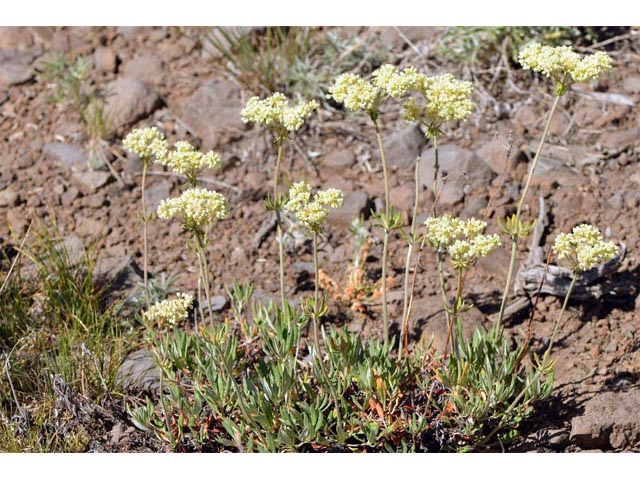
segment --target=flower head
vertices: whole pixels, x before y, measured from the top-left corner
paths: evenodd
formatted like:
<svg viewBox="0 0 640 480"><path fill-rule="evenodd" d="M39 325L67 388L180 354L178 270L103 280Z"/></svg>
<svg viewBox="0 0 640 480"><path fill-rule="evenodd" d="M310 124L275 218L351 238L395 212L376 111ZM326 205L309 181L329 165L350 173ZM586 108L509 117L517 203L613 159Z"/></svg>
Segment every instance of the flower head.
<svg viewBox="0 0 640 480"><path fill-rule="evenodd" d="M136 129L132 130L123 140L123 146L129 151L139 156L143 162L148 162L153 155L158 159L162 159L166 155L168 147L165 136L155 127L147 127L149 128Z"/></svg>
<svg viewBox="0 0 640 480"><path fill-rule="evenodd" d="M292 133L300 129L305 121L318 106L318 102L314 100L299 103L295 106L291 107L287 99L284 94L277 92L265 99L261 99L258 97L251 97L241 112L241 120L245 123L252 122L266 126L271 129L276 133L278 142L284 141L287 137L288 133Z"/></svg>
<svg viewBox="0 0 640 480"><path fill-rule="evenodd" d="M148 321L161 323L168 322L171 326L188 318L188 310L191 306L194 300L191 295L183 293L178 293L175 299L168 299L157 303L150 307L144 314L144 316Z"/></svg>
<svg viewBox="0 0 640 480"><path fill-rule="evenodd" d="M559 260L566 259L569 263L574 272L582 272L590 269L599 263L605 262L616 256L618 252L618 248L614 243L609 241L605 242L601 233L598 228L587 224L583 224L573 228L572 233L562 233L557 236L552 247L553 251L557 256Z"/></svg>
<svg viewBox="0 0 640 480"><path fill-rule="evenodd" d="M400 71L393 65L389 64L385 64L373 72L373 84L389 96L395 98L399 98L412 91L415 91L420 81L421 76L413 66Z"/></svg>
<svg viewBox="0 0 640 480"><path fill-rule="evenodd" d="M558 94L562 94L573 82L583 82L598 78L601 73L609 70L613 64L610 56L603 52L598 52L592 55L583 57L574 51L568 46L553 47L549 46L543 46L538 43L532 43L522 49L519 54L519 60L524 69L538 72L549 78L553 78L559 82Z"/></svg>
<svg viewBox="0 0 640 480"><path fill-rule="evenodd" d="M215 152L211 151L205 154L196 150L194 146L185 141L179 141L174 144L174 149L166 154L163 158L159 159L159 163L168 166L176 173L185 175L191 180L195 180L202 170L209 168L217 168L221 162L220 156Z"/></svg>
<svg viewBox="0 0 640 480"><path fill-rule="evenodd" d="M192 188L185 191L178 197L163 200L160 204L157 211L159 218L165 219L178 218L183 224L186 229L191 230L204 227L228 216L229 210L228 202L222 194L203 188Z"/></svg>
<svg viewBox="0 0 640 480"><path fill-rule="evenodd" d="M486 222L472 218L465 220L446 214L441 217L430 217L425 221L426 237L427 242L442 252L446 250L455 268L468 268L479 258L488 256L493 249L501 244L499 237L495 235L486 235L482 233L487 226Z"/></svg>
<svg viewBox="0 0 640 480"><path fill-rule="evenodd" d="M311 189L310 185L303 181L294 184L289 191L289 199L285 205L284 209L294 214L300 223L311 232L318 233L322 230L322 225L330 213L330 210L341 207L343 203L343 192L334 188L318 191L314 196L313 201L311 201Z"/></svg>
<svg viewBox="0 0 640 480"><path fill-rule="evenodd" d="M344 104L345 108L352 111L363 110L367 112L372 112L376 110L381 102L381 89L370 82L357 75L350 73L346 73L338 76L329 91L328 97L333 99L337 102Z"/></svg>

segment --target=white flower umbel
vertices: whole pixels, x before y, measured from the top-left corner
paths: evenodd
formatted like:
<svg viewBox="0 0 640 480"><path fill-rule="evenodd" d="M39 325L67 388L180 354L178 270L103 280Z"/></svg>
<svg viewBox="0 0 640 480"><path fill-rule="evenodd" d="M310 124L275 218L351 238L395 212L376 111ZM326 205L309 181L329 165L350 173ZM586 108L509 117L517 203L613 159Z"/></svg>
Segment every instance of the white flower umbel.
<svg viewBox="0 0 640 480"><path fill-rule="evenodd" d="M147 127L149 128L136 129L132 130L123 140L123 145L125 149L139 156L143 162L148 162L154 156L158 159L163 159L167 152L167 142L164 134L155 127Z"/></svg>
<svg viewBox="0 0 640 480"><path fill-rule="evenodd" d="M219 220L226 218L229 212L229 207L226 198L221 194L215 191L196 187L185 191L178 197L163 200L157 209L158 217L162 219L168 219L175 218L179 219L187 230L193 230L197 228L203 228Z"/></svg>
<svg viewBox="0 0 640 480"><path fill-rule="evenodd" d="M559 260L566 260L570 265L573 271L577 273L586 271L601 263L605 262L615 257L618 253L619 249L613 242L605 241L600 231L597 227L587 224L583 224L573 228L572 233L562 233L557 236L552 247L554 253Z"/></svg>
<svg viewBox="0 0 640 480"><path fill-rule="evenodd" d="M220 156L216 152L210 151L205 154L195 149L195 147L188 142L184 141L179 141L174 144L174 149L158 160L162 164L169 167L176 173L186 176L189 180L191 186L195 186L197 178L205 169L213 169L219 167L221 160Z"/></svg>
<svg viewBox="0 0 640 480"><path fill-rule="evenodd" d="M315 100L301 102L294 106L289 106L289 102L284 94L277 92L264 100L257 97L251 97L241 112L241 119L243 123L253 122L262 125L266 126L276 134L276 142L281 143L285 141L289 133L295 132L301 128L306 120L319 105Z"/></svg>
<svg viewBox="0 0 640 480"><path fill-rule="evenodd" d="M311 189L310 185L303 181L294 184L289 191L289 199L285 205L284 209L294 214L300 223L311 232L316 234L322 231L322 226L332 209L339 208L343 203L343 192L334 188L318 191L314 196L313 201L311 201Z"/></svg>
<svg viewBox="0 0 640 480"><path fill-rule="evenodd" d="M174 325L187 319L189 309L192 305L194 300L191 295L183 293L178 293L175 299L168 299L157 303L150 307L144 314L144 318L149 321L161 324L165 322L171 325Z"/></svg>
<svg viewBox="0 0 640 480"><path fill-rule="evenodd" d="M604 52L599 52L584 57L574 51L568 46L560 46L556 47L544 46L538 43L532 43L522 49L519 53L519 61L524 69L537 72L547 77L555 79L558 83L558 91L561 95L573 82L584 82L598 78L601 73L610 70L612 63L612 58Z"/></svg>

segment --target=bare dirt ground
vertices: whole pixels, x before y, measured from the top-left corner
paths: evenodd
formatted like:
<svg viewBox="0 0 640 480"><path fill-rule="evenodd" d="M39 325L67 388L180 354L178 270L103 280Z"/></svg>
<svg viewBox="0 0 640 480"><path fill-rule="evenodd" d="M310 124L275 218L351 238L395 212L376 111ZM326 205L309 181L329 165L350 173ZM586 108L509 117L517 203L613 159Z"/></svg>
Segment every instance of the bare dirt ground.
<svg viewBox="0 0 640 480"><path fill-rule="evenodd" d="M123 151L120 140L132 127L157 125L171 141L187 139L204 149L214 148L223 158L223 168L208 175L212 186L230 199L231 217L214 228L209 256L215 295L222 295L233 280L252 281L260 298L278 298L278 267L272 215L264 209L264 197L270 188L276 153L264 131L241 124L239 111L254 92L247 91L224 69L224 60L173 28L73 28L0 28L0 246L16 244L33 218L55 219L62 236L79 238L87 245L94 242L98 257L114 259L113 263L142 262L142 238L139 218L140 162ZM530 219L538 216L543 198L545 227L542 237L545 259L554 236L582 222L594 223L627 249L616 272L596 281L597 298L571 301L556 347L556 388L552 399L525 425L526 437L512 449L523 451L640 450L640 320L638 243L640 194L640 37L629 36L608 46L616 67L596 85L579 85L563 98L525 209ZM441 158L448 177L438 212L488 218L492 233L497 231L497 220L513 212L552 99L550 84L514 67L510 79L462 70L461 66L436 60L434 46L439 32L432 28L367 28L339 29L339 34L371 39L374 48L389 47L387 61L433 73L448 72L475 80L478 108L471 119L444 137ZM364 119L324 106L285 153L285 166L292 179L306 178L315 186L341 188L346 194L345 206L333 216L321 244L320 261L328 275L341 280L352 259L350 220L382 205L382 178L373 129ZM37 77L45 61L60 53L91 58L91 82L105 90L115 127L110 156L115 173L88 169L86 139L77 113L67 105L50 103L51 86ZM392 167L392 203L408 218L413 202L413 166L421 133L403 123L398 111L388 108L382 117L384 137ZM195 291L196 264L176 223L154 220L150 227L150 269L154 276L176 274L176 288ZM505 248L480 265L467 280L467 293L476 302L468 325L489 324L498 308L509 257ZM441 335L441 308L433 259L425 253L416 288L416 304L410 327L413 342ZM294 239L287 246L287 288L291 297L300 299L313 287L310 243ZM563 299L544 294L533 310L532 350L544 350ZM366 335L381 333L380 304L370 304L365 315L355 315L346 306L333 302L334 320ZM393 281L390 314L397 328L402 311L402 276L407 243L396 236L390 249ZM155 165L148 184L147 200L153 209L162 199L178 192L179 180ZM100 451L128 450L138 434L122 420L118 436L111 432L91 442ZM373 243L365 266L370 281L380 278L381 233L371 227ZM526 336L531 306L509 317L509 331L515 336ZM428 188L422 188L419 219L426 218L433 200ZM502 177L508 143L513 147L506 175ZM518 260L525 264L529 246L524 244ZM430 145L426 146L423 165L429 164ZM223 305L215 314L223 319L227 306Z"/></svg>

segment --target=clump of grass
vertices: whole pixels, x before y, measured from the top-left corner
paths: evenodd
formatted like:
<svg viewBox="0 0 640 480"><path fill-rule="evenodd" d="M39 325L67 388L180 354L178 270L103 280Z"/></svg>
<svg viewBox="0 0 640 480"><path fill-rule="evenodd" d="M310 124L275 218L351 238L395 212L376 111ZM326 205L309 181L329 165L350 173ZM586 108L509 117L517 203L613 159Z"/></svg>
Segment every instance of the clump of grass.
<svg viewBox="0 0 640 480"><path fill-rule="evenodd" d="M72 61L62 54L44 63L38 79L50 83L52 90L51 100L58 104L69 104L71 108L80 118L87 142L89 155L89 163L92 168L100 168L105 165L109 166L106 154L108 142L112 135L112 126L110 118L105 109L104 95L90 85L89 74L91 62L88 58L81 56Z"/></svg>
<svg viewBox="0 0 640 480"><path fill-rule="evenodd" d="M95 285L93 276L94 260L89 254L77 255L68 251L54 228L41 226L21 253L28 264L13 271L0 295L3 318L0 329L1 364L0 379L0 451L77 451L85 449L89 437L87 426L90 419L80 411L69 407L67 402L78 398L89 410L117 393L116 373L131 332L122 330L113 306L104 305L104 291Z"/></svg>
<svg viewBox="0 0 640 480"><path fill-rule="evenodd" d="M262 30L233 27L196 27L183 30L183 33L200 41L204 48L224 58L227 71L242 85L249 91L257 95L269 95L276 92L284 92L295 98L318 98L325 102L324 94L328 89L336 72L357 71L368 73L387 58L389 52L381 48L376 49L365 39L343 36L335 32L327 32L309 27L266 27Z"/></svg>

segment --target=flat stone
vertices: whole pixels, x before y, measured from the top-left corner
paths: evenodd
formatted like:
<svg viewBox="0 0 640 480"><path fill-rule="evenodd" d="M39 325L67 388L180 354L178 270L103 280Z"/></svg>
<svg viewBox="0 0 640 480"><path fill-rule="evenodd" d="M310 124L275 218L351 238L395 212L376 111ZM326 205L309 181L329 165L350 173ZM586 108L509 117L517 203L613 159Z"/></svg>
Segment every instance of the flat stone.
<svg viewBox="0 0 640 480"><path fill-rule="evenodd" d="M146 214L149 215L155 213L162 200L169 198L171 196L172 182L169 180L163 180L146 187L145 194Z"/></svg>
<svg viewBox="0 0 640 480"><path fill-rule="evenodd" d="M148 392L157 394L159 390L160 384L161 370L156 365L150 352L145 349L140 349L129 354L123 362L117 372L116 379L119 384L126 390L139 393Z"/></svg>
<svg viewBox="0 0 640 480"><path fill-rule="evenodd" d="M111 123L114 127L119 127L126 126L139 120L147 117L163 104L159 95L148 85L140 80L133 78L124 77L115 80L108 85L106 89L107 93L105 104L105 111Z"/></svg>
<svg viewBox="0 0 640 480"><path fill-rule="evenodd" d="M241 135L245 128L240 118L240 111L243 107L239 88L234 84L224 79L212 79L201 85L186 102L178 107L179 117L203 142L202 149L209 149L216 148L227 140Z"/></svg>
<svg viewBox="0 0 640 480"><path fill-rule="evenodd" d="M123 70L124 75L128 77L135 78L149 84L158 84L162 82L165 74L164 65L162 61L158 56L151 54L142 54L125 63Z"/></svg>
<svg viewBox="0 0 640 480"><path fill-rule="evenodd" d="M496 174L501 174L505 171L512 171L515 167L517 162L515 158L516 153L513 149L505 170L505 162L507 162L507 157L508 145L507 141L499 139L493 139L483 144L476 152L477 156Z"/></svg>
<svg viewBox="0 0 640 480"><path fill-rule="evenodd" d="M94 60L94 65L97 71L107 73L112 73L116 71L117 63L117 56L115 52L111 48L107 47L97 47L94 52L93 58Z"/></svg>
<svg viewBox="0 0 640 480"><path fill-rule="evenodd" d="M220 295L215 295L211 297L211 304L210 302L212 312L218 312L223 310L227 305L229 301L227 297ZM205 312L209 312L209 306L205 299L203 302L203 309Z"/></svg>
<svg viewBox="0 0 640 480"><path fill-rule="evenodd" d="M0 49L19 49L23 50L33 46L33 35L31 32L29 27L22 27L4 26L0 28Z"/></svg>
<svg viewBox="0 0 640 480"><path fill-rule="evenodd" d="M584 412L581 416L572 418L570 439L572 443L586 449L592 449L596 448L605 449L611 447L615 449L632 448L640 447L640 401L640 390L631 390L626 392L622 391L601 392L586 402L584 406Z"/></svg>
<svg viewBox="0 0 640 480"><path fill-rule="evenodd" d="M387 142L385 140L385 152L387 161L390 168L397 168L398 172L409 175L413 175L416 158L419 152L420 146L424 136L423 132L415 125L411 124L393 133Z"/></svg>
<svg viewBox="0 0 640 480"><path fill-rule="evenodd" d="M343 149L341 150L334 150L328 153L319 159L319 164L322 168L326 167L339 172L349 168L355 163L356 159L354 152L348 149Z"/></svg>
<svg viewBox="0 0 640 480"><path fill-rule="evenodd" d="M10 190L4 190L0 192L0 207L13 207L17 206L20 202L20 193Z"/></svg>
<svg viewBox="0 0 640 480"><path fill-rule="evenodd" d="M472 152L455 145L447 144L439 147L438 151L439 163L439 185L443 184L441 179L446 176L446 183L440 194L439 202L446 205L453 205L461 201L467 193L479 190L488 186L495 175L491 168ZM424 152L421 159L420 180L421 186L433 190L434 178L435 149L431 148Z"/></svg>
<svg viewBox="0 0 640 480"><path fill-rule="evenodd" d="M93 273L95 282L100 285L107 286L112 290L120 291L135 288L139 282L143 280L143 273L140 267L130 255L113 255L100 258L99 257L95 264Z"/></svg>
<svg viewBox="0 0 640 480"><path fill-rule="evenodd" d="M432 295L427 297L415 300L411 315L410 328L414 328L420 331L421 338L420 342L427 344L432 342L433 347L442 352L445 346L448 330L446 315L443 307L441 295ZM464 314L462 319L463 331L463 336L465 340L471 339L477 328L483 324L484 316L477 308L473 307L469 311Z"/></svg>
<svg viewBox="0 0 640 480"><path fill-rule="evenodd" d="M34 57L30 53L17 50L0 50L0 85L10 86L11 85L18 85L26 82L32 79L34 75L34 69L32 62Z"/></svg>
<svg viewBox="0 0 640 480"><path fill-rule="evenodd" d="M90 192L94 192L103 186L107 184L112 175L108 172L96 171L87 171L83 172L74 172L71 177L84 189Z"/></svg>
<svg viewBox="0 0 640 480"><path fill-rule="evenodd" d="M627 130L612 132L605 132L601 134L599 142L603 147L613 151L621 151L631 147L640 146L640 126L635 126Z"/></svg>
<svg viewBox="0 0 640 480"><path fill-rule="evenodd" d="M341 228L349 228L353 220L361 216L368 218L370 213L371 203L367 193L361 190L345 194L343 206L334 210L329 214L328 221L333 225L335 225Z"/></svg>
<svg viewBox="0 0 640 480"><path fill-rule="evenodd" d="M622 85L623 88L626 92L634 94L640 93L640 75L632 75L624 78Z"/></svg>
<svg viewBox="0 0 640 480"><path fill-rule="evenodd" d="M54 143L49 143L44 146L43 153L46 158L54 162L64 168L76 172L86 171L87 167L88 161L84 151L81 147L69 144L58 142Z"/></svg>

